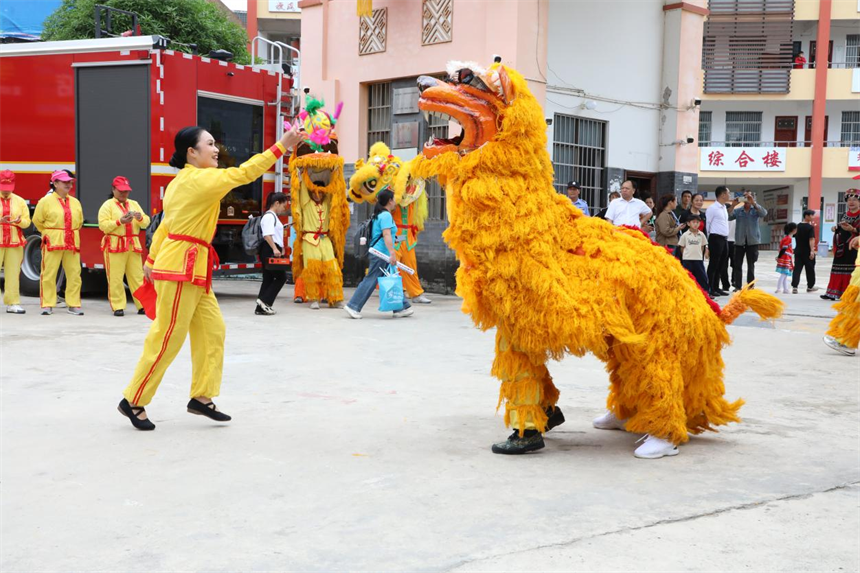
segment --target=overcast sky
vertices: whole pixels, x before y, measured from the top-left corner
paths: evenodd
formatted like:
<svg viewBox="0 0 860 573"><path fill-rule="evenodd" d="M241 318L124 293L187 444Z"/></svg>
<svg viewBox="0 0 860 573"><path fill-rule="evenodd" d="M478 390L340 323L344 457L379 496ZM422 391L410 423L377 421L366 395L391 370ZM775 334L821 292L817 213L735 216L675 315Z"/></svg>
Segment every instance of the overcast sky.
<svg viewBox="0 0 860 573"><path fill-rule="evenodd" d="M236 10L247 11L247 0L221 0L224 5L228 6L232 10Z"/></svg>

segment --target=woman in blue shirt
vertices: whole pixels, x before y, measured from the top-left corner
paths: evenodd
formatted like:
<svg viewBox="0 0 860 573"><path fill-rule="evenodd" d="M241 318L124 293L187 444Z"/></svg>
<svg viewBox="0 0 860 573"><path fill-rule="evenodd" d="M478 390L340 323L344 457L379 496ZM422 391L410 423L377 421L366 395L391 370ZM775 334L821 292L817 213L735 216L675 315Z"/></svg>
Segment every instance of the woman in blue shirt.
<svg viewBox="0 0 860 573"><path fill-rule="evenodd" d="M394 244L394 238L397 234L397 227L391 214L397 206L394 200L394 193L389 189L385 189L377 194L377 200L374 210L371 241L369 247L376 249L389 257L388 261L371 254L368 273L359 285L350 300L344 308L348 315L356 320L362 318L361 310L377 286L377 279L382 276L390 261L391 266L397 264L397 250ZM393 313L394 317L404 317L411 316L414 312L404 290L403 309Z"/></svg>

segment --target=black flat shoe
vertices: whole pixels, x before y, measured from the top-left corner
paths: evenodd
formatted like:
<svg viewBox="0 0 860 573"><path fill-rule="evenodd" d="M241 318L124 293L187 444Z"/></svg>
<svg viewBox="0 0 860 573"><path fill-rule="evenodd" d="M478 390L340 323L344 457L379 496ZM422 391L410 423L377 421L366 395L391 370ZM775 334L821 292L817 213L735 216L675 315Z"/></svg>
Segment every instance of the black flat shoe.
<svg viewBox="0 0 860 573"><path fill-rule="evenodd" d="M143 407L132 406L125 398L118 404L118 411L129 419L134 427L139 430L146 431L155 430L155 425L148 419L142 419L138 418L139 414L146 411Z"/></svg>
<svg viewBox="0 0 860 573"><path fill-rule="evenodd" d="M545 445L542 435L537 430L525 430L523 437L520 437L518 431L514 431L505 442L496 443L492 447L492 452L497 454L516 455L523 454L527 452L542 449Z"/></svg>
<svg viewBox="0 0 860 573"><path fill-rule="evenodd" d="M558 426L564 423L565 419L563 414L559 407L549 407L545 410L548 417L545 430L547 432L553 428Z"/></svg>
<svg viewBox="0 0 860 573"><path fill-rule="evenodd" d="M230 421L232 417L217 410L213 401L205 404L195 399L191 399L187 406L187 411L192 414L205 416L215 421L222 422Z"/></svg>
<svg viewBox="0 0 860 573"><path fill-rule="evenodd" d="M137 314L140 315L145 315L145 309L143 308L139 309L138 308Z"/></svg>
<svg viewBox="0 0 860 573"><path fill-rule="evenodd" d="M124 316L124 310L120 309L115 311L114 311L113 315L117 317L121 317Z"/></svg>

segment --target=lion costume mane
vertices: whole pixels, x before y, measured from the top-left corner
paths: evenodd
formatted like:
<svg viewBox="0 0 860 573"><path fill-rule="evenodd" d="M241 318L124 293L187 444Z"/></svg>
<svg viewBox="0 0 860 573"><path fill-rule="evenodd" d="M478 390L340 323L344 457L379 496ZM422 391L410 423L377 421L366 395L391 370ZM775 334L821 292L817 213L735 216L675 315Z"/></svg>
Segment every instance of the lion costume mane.
<svg viewBox="0 0 860 573"><path fill-rule="evenodd" d="M418 79L420 109L460 123L463 132L455 138L430 141L412 170L417 177L438 177L447 190L449 225L443 236L458 257L457 293L463 300L463 307L480 329L496 328L496 354L491 373L502 381L498 405L505 404L505 425L542 432L559 396L546 365L547 360L591 352L605 363L611 385L606 405L620 419L626 419L626 431L649 434L679 444L693 434L737 420L743 400L725 401L721 349L730 342L726 326L749 306L764 319L780 316L783 303L760 290L742 289L722 310L707 298L679 261L637 229L620 228L584 214L553 189L553 169L546 148L546 127L542 110L520 73L497 62L485 71L472 64L453 63L445 80L423 76Z"/></svg>
<svg viewBox="0 0 860 573"><path fill-rule="evenodd" d="M321 110L324 103L308 96L308 103L301 115L305 139L297 145L289 161L292 218L297 235L293 247L292 268L294 279L302 278L309 300L326 299L331 307L343 301L343 281L342 272L346 234L350 223L350 216L343 173L344 160L338 153L337 136L334 129L338 113L333 117ZM319 192L323 199L318 205L311 200L311 192Z"/></svg>

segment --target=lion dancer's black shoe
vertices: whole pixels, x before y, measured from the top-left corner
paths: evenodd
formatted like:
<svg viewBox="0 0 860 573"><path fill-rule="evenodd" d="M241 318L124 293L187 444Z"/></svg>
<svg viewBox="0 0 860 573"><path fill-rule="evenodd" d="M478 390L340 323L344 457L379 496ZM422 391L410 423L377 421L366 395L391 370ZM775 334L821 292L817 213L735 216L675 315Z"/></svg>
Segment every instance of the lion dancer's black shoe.
<svg viewBox="0 0 860 573"><path fill-rule="evenodd" d="M498 454L514 455L528 453L526 452L542 449L545 445L542 434L536 430L525 430L522 437L519 436L519 431L515 430L504 442L497 443L492 446L492 452Z"/></svg>
<svg viewBox="0 0 860 573"><path fill-rule="evenodd" d="M564 416L560 408L556 406L554 407L551 406L546 409L547 420L545 432L549 431L553 428L559 426L565 422Z"/></svg>

